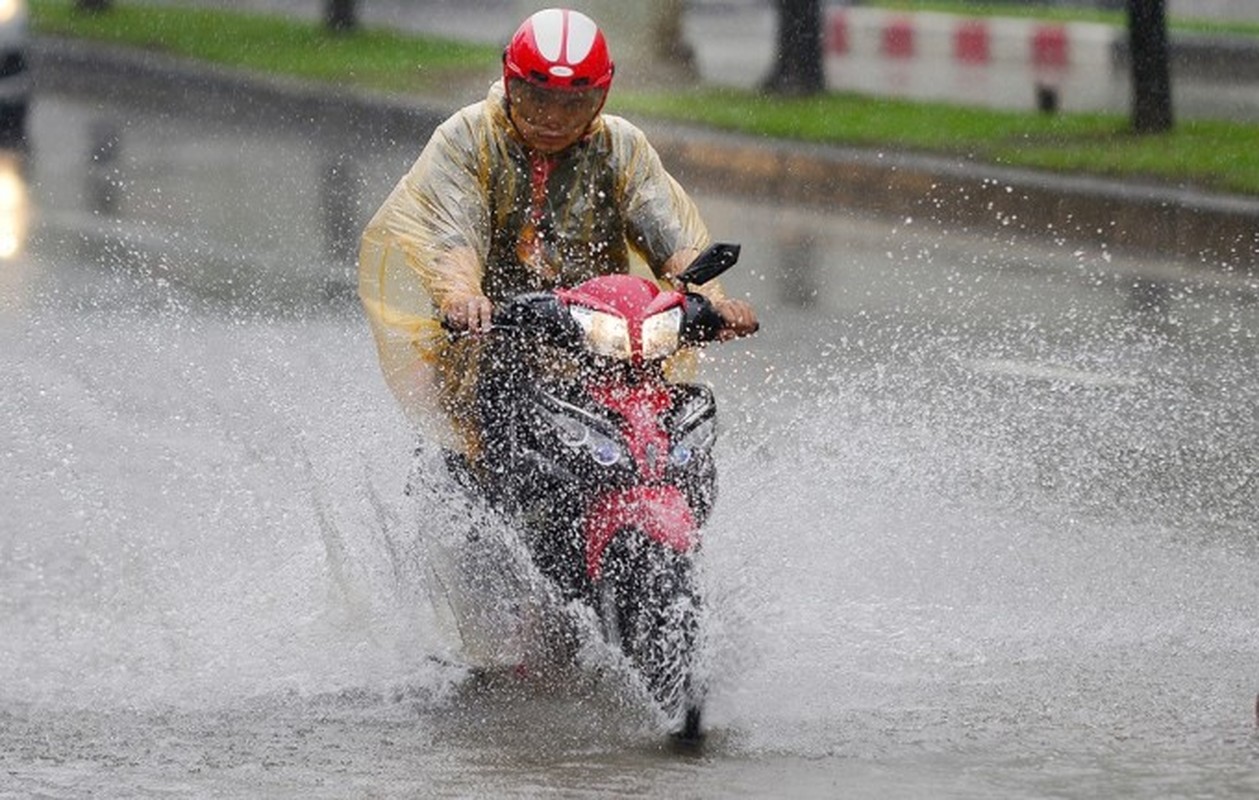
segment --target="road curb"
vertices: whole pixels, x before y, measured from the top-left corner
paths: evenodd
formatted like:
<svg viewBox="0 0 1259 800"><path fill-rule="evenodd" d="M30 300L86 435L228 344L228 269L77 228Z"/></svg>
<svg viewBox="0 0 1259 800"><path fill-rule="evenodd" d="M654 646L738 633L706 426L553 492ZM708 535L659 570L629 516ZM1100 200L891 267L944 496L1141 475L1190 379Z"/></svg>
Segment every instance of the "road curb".
<svg viewBox="0 0 1259 800"><path fill-rule="evenodd" d="M664 159L684 181L716 185L726 190L778 200L868 211L930 221L948 230L984 230L1093 245L1128 254L1170 256L1230 272L1259 275L1259 201L1156 186L1121 183L1083 176L1059 176L945 158L806 145L739 141L745 138L697 130L671 136L652 130L652 138Z"/></svg>
<svg viewBox="0 0 1259 800"><path fill-rule="evenodd" d="M1259 199L1215 194L1171 187L1005 168L956 159L788 142L647 121L644 126L669 168L684 181L756 197L909 217L951 230L987 230L1097 246L1135 255L1172 257L1247 276L1259 275ZM414 137L418 148L449 110L418 98L334 90L315 84L202 65L154 53L68 40L39 38L33 43L32 56L37 87L86 92L98 97L129 93L173 108L211 103L227 114L281 114L302 125L314 120L345 125L355 131L354 147L370 146L371 136Z"/></svg>

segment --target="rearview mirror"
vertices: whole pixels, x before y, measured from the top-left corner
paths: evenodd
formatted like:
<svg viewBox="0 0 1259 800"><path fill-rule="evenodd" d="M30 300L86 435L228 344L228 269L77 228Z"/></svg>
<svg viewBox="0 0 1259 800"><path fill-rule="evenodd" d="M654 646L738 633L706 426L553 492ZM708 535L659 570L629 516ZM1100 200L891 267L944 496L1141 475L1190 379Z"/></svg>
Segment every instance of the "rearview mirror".
<svg viewBox="0 0 1259 800"><path fill-rule="evenodd" d="M674 278L681 285L701 285L710 281L722 274L738 261L741 247L737 244L721 243L714 243L700 254L689 266Z"/></svg>

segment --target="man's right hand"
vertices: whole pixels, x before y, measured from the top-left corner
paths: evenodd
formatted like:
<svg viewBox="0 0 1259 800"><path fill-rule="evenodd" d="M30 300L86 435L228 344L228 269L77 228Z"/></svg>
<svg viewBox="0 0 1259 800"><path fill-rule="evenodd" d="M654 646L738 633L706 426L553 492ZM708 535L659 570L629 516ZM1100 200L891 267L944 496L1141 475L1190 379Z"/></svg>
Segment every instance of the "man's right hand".
<svg viewBox="0 0 1259 800"><path fill-rule="evenodd" d="M441 305L440 313L446 325L455 330L465 330L473 334L489 332L491 326L491 318L493 310L493 304L486 296L477 294L462 294L448 297Z"/></svg>

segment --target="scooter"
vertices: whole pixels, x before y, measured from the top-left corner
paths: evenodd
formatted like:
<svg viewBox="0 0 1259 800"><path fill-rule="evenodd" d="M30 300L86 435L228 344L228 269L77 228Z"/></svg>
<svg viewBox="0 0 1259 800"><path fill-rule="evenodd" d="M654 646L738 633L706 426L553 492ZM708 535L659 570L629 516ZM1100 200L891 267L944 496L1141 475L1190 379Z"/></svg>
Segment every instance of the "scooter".
<svg viewBox="0 0 1259 800"><path fill-rule="evenodd" d="M681 349L715 341L723 323L708 299L689 289L713 279L738 261L739 246L721 244L710 247L677 277L671 290L636 275L599 276L574 287L521 295L497 306L480 363L476 404L483 445L479 459L452 464L464 485L513 522L537 568L564 600L590 610L605 641L627 659L682 741L698 741L702 735L703 681L696 672L702 605L695 574L695 560L716 493L716 405L710 388L668 380L666 361Z"/></svg>

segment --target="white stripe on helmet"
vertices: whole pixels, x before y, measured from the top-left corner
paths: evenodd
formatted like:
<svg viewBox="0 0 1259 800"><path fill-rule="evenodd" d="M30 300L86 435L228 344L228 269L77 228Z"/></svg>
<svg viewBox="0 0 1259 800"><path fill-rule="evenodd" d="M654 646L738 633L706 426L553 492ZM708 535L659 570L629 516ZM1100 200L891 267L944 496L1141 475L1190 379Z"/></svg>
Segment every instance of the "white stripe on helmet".
<svg viewBox="0 0 1259 800"><path fill-rule="evenodd" d="M559 62L564 40L564 11L559 9L549 9L536 13L532 18L534 38L540 53L544 58L551 62Z"/></svg>
<svg viewBox="0 0 1259 800"><path fill-rule="evenodd" d="M598 30L593 20L580 12L557 9L548 9L536 13L532 18L534 38L540 54L549 61L570 64L579 64L589 55L593 47Z"/></svg>
<svg viewBox="0 0 1259 800"><path fill-rule="evenodd" d="M598 30L596 24L587 16L578 12L570 12L569 25L566 53L566 61L570 64L579 64L589 55L593 47Z"/></svg>

